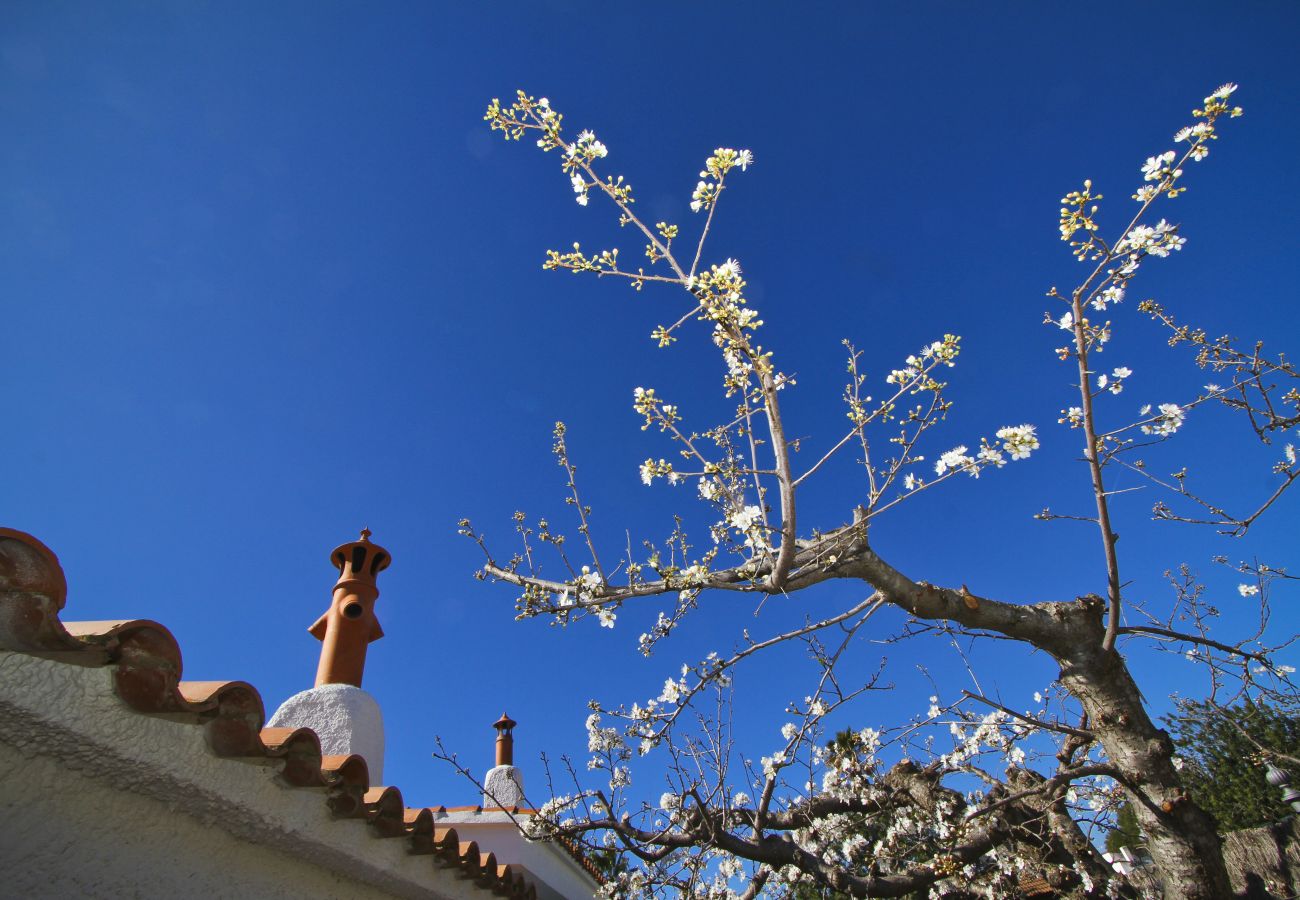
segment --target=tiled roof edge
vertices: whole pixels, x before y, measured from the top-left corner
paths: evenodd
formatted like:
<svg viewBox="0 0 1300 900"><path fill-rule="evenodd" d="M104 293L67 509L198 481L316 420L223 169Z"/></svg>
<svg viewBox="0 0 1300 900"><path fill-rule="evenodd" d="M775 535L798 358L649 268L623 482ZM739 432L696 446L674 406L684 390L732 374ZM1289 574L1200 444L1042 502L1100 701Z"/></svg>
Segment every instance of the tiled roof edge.
<svg viewBox="0 0 1300 900"><path fill-rule="evenodd" d="M164 626L148 620L65 623L58 616L66 600L66 579L55 554L33 536L14 529L0 527L0 648L80 666L114 667L114 690L135 713L160 716L202 727L210 750L217 756L245 762L275 762L281 764L280 776L292 787L325 788L326 805L337 818L363 818L380 838L406 838L412 854L430 855L435 865L456 869L460 875L501 896L537 900L537 890L515 866L500 863L492 853L482 853L474 841L461 841L454 828L435 828L431 809L407 809L396 787L371 787L365 760L359 756L322 756L319 738L311 729L264 729L265 710L258 690L245 682L181 682L182 660L176 640Z"/></svg>

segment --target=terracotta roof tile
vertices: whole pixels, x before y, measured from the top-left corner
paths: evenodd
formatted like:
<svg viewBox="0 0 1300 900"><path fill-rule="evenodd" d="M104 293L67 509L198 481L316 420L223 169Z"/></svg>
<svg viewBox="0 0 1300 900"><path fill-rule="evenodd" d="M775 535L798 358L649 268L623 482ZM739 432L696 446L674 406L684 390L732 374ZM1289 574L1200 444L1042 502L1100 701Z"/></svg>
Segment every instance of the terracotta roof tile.
<svg viewBox="0 0 1300 900"><path fill-rule="evenodd" d="M1021 875L1018 881L1023 897L1043 897L1056 895L1055 889L1045 880L1038 876Z"/></svg>
<svg viewBox="0 0 1300 900"><path fill-rule="evenodd" d="M66 581L56 556L34 537L12 529L0 528L0 648L80 666L112 667L116 693L137 714L160 716L203 728L210 750L217 756L248 763L277 764L284 782L294 788L325 788L325 803L336 817L364 819L378 838L405 838L412 854L430 855L435 865L455 868L478 885L501 896L536 899L536 889L517 868L480 851L476 842L461 840L454 827L437 827L432 809L407 809L397 787L370 786L366 762L361 756L322 756L318 735L309 729L263 728L265 710L259 692L247 682L181 682L182 662L178 643L165 627L153 621L62 622L58 616L66 597ZM596 878L595 867L571 846L564 847Z"/></svg>

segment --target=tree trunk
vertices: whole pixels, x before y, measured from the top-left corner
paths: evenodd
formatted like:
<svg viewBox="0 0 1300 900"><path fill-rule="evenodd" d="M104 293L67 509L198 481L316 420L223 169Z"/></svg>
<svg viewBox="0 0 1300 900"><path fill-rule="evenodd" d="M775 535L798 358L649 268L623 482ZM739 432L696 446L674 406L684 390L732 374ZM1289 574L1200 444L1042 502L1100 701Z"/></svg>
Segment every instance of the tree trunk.
<svg viewBox="0 0 1300 900"><path fill-rule="evenodd" d="M1127 792L1139 823L1148 837L1148 848L1170 896L1192 900L1221 900L1232 895L1214 820L1186 795L1172 762L1173 744L1167 733L1156 728L1148 715L1138 689L1118 651L1103 651L1102 600L1089 597L1080 602L1078 619L1061 631L1071 639L1052 649L1061 667L1060 681L1082 704L1091 724Z"/></svg>

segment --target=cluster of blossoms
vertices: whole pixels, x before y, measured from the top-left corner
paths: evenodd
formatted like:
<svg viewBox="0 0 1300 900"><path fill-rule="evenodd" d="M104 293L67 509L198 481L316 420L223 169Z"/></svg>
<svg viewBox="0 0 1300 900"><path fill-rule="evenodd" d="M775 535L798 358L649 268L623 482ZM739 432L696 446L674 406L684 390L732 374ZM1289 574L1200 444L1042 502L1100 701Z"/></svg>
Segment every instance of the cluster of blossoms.
<svg viewBox="0 0 1300 900"><path fill-rule="evenodd" d="M1010 722L1007 714L1000 710L992 710L977 723L972 722L965 725L958 722L951 723L949 729L954 741L954 751L939 758L944 766L955 768L977 756L990 750L1001 752L1011 765L1023 765L1025 758L1024 751L1013 742L1029 730L1029 726L1019 723ZM969 724L976 724L972 731L966 731Z"/></svg>
<svg viewBox="0 0 1300 900"><path fill-rule="evenodd" d="M569 147L565 154L571 159L580 159L587 162L591 162L598 158L605 158L608 154L607 146L598 140L591 130L584 130L578 136L576 142Z"/></svg>
<svg viewBox="0 0 1300 900"><path fill-rule="evenodd" d="M583 565L576 579L568 584L556 599L556 605L563 610L594 599L604 583L599 573L592 572L589 566ZM617 614L607 606L599 606L594 610L602 627L614 628Z"/></svg>
<svg viewBox="0 0 1300 900"><path fill-rule="evenodd" d="M1098 231L1099 227L1094 218L1099 207L1094 202L1103 198L1102 194L1092 194L1092 180L1085 180L1083 191L1071 191L1061 198L1062 206L1060 210L1059 229L1062 241L1070 241L1073 254L1082 260L1094 249L1092 234ZM1088 240L1080 241L1070 240L1080 231L1084 232Z"/></svg>
<svg viewBox="0 0 1300 900"><path fill-rule="evenodd" d="M1208 142L1217 138L1215 131L1215 120L1224 113L1234 118L1242 114L1241 107L1228 107L1227 98L1238 89L1236 84L1228 83L1221 86L1204 100L1204 108L1193 111L1194 117L1205 120L1180 129L1172 139L1177 143L1188 141L1191 145L1186 155L1195 161L1201 161L1209 154ZM1147 158L1142 168L1145 184L1134 193L1133 198L1141 203L1148 203L1163 192L1174 198L1185 189L1173 187L1184 172L1175 162L1177 155L1175 151L1169 150Z"/></svg>
<svg viewBox="0 0 1300 900"><path fill-rule="evenodd" d="M543 270L566 269L575 274L586 272L598 274L618 272L618 249L604 250L596 255L585 254L581 249L580 243L574 242L572 252L561 253L555 250L546 250L547 257L542 266Z"/></svg>
<svg viewBox="0 0 1300 900"><path fill-rule="evenodd" d="M592 186L600 182L588 182L581 172L582 168L591 164L594 160L608 156L607 147L597 139L592 131L584 130L579 135L575 143L568 145L563 164L564 171L570 175L571 183L576 195L576 201L585 207L588 203L588 190ZM616 182L621 191L630 194L630 189L623 185L623 180L620 176ZM631 200L626 193L623 198Z"/></svg>
<svg viewBox="0 0 1300 900"><path fill-rule="evenodd" d="M714 501L726 492L725 486L716 477L706 476L699 479L698 486L698 492L700 497L707 501Z"/></svg>
<svg viewBox="0 0 1300 900"><path fill-rule="evenodd" d="M1125 293L1125 288L1115 285L1110 285L1095 293L1090 302L1093 307L1099 311L1105 311L1111 303L1119 304L1124 299Z"/></svg>
<svg viewBox="0 0 1300 900"><path fill-rule="evenodd" d="M950 471L965 470L974 477L978 477L979 468L976 459L967 455L967 446L960 445L943 453L935 465L936 474L941 476Z"/></svg>
<svg viewBox="0 0 1300 900"><path fill-rule="evenodd" d="M705 168L699 174L700 179L692 195L690 206L693 212L711 209L716 202L722 189L722 181L730 170L737 167L744 171L753 163L753 154L748 150L736 150L728 148L719 148L705 161ZM702 180L712 178L713 182Z"/></svg>
<svg viewBox="0 0 1300 900"><path fill-rule="evenodd" d="M748 505L729 514L727 518L727 525L744 535L744 545L756 551L761 551L769 549L769 545L765 531L762 509L756 505Z"/></svg>
<svg viewBox="0 0 1300 900"><path fill-rule="evenodd" d="M1180 177L1183 173L1182 169L1174 168L1173 163L1176 156L1175 152L1171 150L1148 158L1144 164L1142 170L1144 181L1149 182L1161 182L1167 180L1172 181Z"/></svg>
<svg viewBox="0 0 1300 900"><path fill-rule="evenodd" d="M922 348L918 354L906 357L904 368L892 370L885 380L887 384L895 385L901 390L907 390L913 394L923 391L941 389L943 384L930 377L930 372L936 367L941 364L951 368L960 352L960 336L945 334L942 341L936 341Z"/></svg>
<svg viewBox="0 0 1300 900"><path fill-rule="evenodd" d="M1002 441L1001 448L984 440L976 457L968 455L966 445L961 445L943 453L935 464L936 476L942 476L953 471L964 471L973 477L978 477L982 466L1000 467L1005 465L1004 452L1013 460L1027 459L1032 451L1040 447L1035 426L1026 424L1018 426L1005 426L997 431L995 436ZM910 476L904 479L906 488L911 489L918 481Z"/></svg>
<svg viewBox="0 0 1300 900"><path fill-rule="evenodd" d="M1116 252L1145 253L1152 256L1167 257L1171 250L1178 252L1187 241L1176 234L1176 227L1161 219L1154 227L1141 225L1135 226L1116 246Z"/></svg>
<svg viewBox="0 0 1300 900"><path fill-rule="evenodd" d="M646 430L653 424L658 423L662 432L680 420L680 415L676 406L672 404L665 404L661 398L657 397L653 388L647 389L637 386L634 390L634 398L633 409L639 414L643 415L645 419L642 430ZM666 471L660 474L668 475Z"/></svg>
<svg viewBox="0 0 1300 900"><path fill-rule="evenodd" d="M1058 423L1067 424L1072 428L1078 428L1082 426L1084 415L1082 408L1077 406L1072 406L1062 412L1061 418L1058 419Z"/></svg>
<svg viewBox="0 0 1300 900"><path fill-rule="evenodd" d="M1097 377L1097 386L1099 390L1107 390L1116 396L1123 391L1124 380L1132 375L1132 370L1122 366L1114 369L1109 377L1103 373Z"/></svg>
<svg viewBox="0 0 1300 900"><path fill-rule="evenodd" d="M1089 258L1117 262L1116 267L1106 269L1105 276L1086 299L1098 312L1123 299L1127 283L1134 277L1146 256L1165 257L1183 247L1185 240L1177 235L1177 227L1162 219L1155 225L1135 225L1111 248L1097 237L1098 226L1095 217L1101 195L1092 193L1092 181L1084 181L1084 190L1070 192L1063 199L1059 222L1062 240L1070 240L1082 232L1082 239L1071 241L1074 255L1081 260ZM1228 107L1227 100L1238 87L1228 82L1204 99L1204 107L1192 112L1199 121L1180 130L1174 137L1175 142L1191 143L1186 157L1198 162L1208 156L1208 142L1216 139L1215 122L1221 116L1241 116L1241 107ZM1183 173L1182 162L1174 150L1166 150L1148 157L1140 168L1144 182L1132 196L1145 206L1160 196L1176 197L1186 189L1176 186ZM1108 326L1092 327L1086 320L1081 323L1087 345L1104 344L1110 337ZM1058 318L1048 315L1046 320L1065 330L1076 330L1075 314L1071 310ZM1063 361L1071 355L1070 347L1060 347L1056 352Z"/></svg>
<svg viewBox="0 0 1300 900"><path fill-rule="evenodd" d="M677 484L681 476L673 468L672 464L661 458L657 461L649 458L639 466L640 477L643 483L648 486L652 484L655 477L665 477L670 484ZM672 407L665 407L666 410Z"/></svg>
<svg viewBox="0 0 1300 900"><path fill-rule="evenodd" d="M1158 414L1153 421L1141 426L1142 433L1161 437L1166 437L1175 433L1183 425L1185 412L1178 404L1166 403L1158 406ZM1150 415L1152 408L1149 404L1141 408L1140 413L1144 417Z"/></svg>
<svg viewBox="0 0 1300 900"><path fill-rule="evenodd" d="M996 432L996 436L1003 441L1003 448L1013 460L1027 459L1032 451L1038 449L1040 445L1035 433L1035 426L1026 424L1018 426L1007 426L1000 429Z"/></svg>
<svg viewBox="0 0 1300 900"><path fill-rule="evenodd" d="M745 286L740 265L735 259L729 259L720 265L714 265L696 275L690 287L700 305L700 320L714 322L712 340L721 350L728 369L723 381L728 398L737 392L746 393L752 373L766 374L771 372L770 354L751 347L748 336L764 324L755 310L746 306L743 291ZM775 380L779 389L787 379L778 374Z"/></svg>

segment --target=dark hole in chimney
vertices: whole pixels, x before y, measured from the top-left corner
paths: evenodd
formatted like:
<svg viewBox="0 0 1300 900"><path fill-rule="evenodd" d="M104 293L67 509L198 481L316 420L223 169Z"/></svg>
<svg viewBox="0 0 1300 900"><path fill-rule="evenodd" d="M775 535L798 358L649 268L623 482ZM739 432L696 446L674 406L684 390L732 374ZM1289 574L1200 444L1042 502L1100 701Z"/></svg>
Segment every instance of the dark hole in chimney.
<svg viewBox="0 0 1300 900"><path fill-rule="evenodd" d="M364 609L362 604L358 602L353 602L346 605L343 609L343 615L349 619L358 619L363 615Z"/></svg>
<svg viewBox="0 0 1300 900"><path fill-rule="evenodd" d="M387 560L386 554L382 553L376 553L372 562L370 572L372 576L376 575L380 568Z"/></svg>
<svg viewBox="0 0 1300 900"><path fill-rule="evenodd" d="M358 545L353 547L352 552L352 569L354 573L358 573L363 570L366 553L366 547Z"/></svg>

